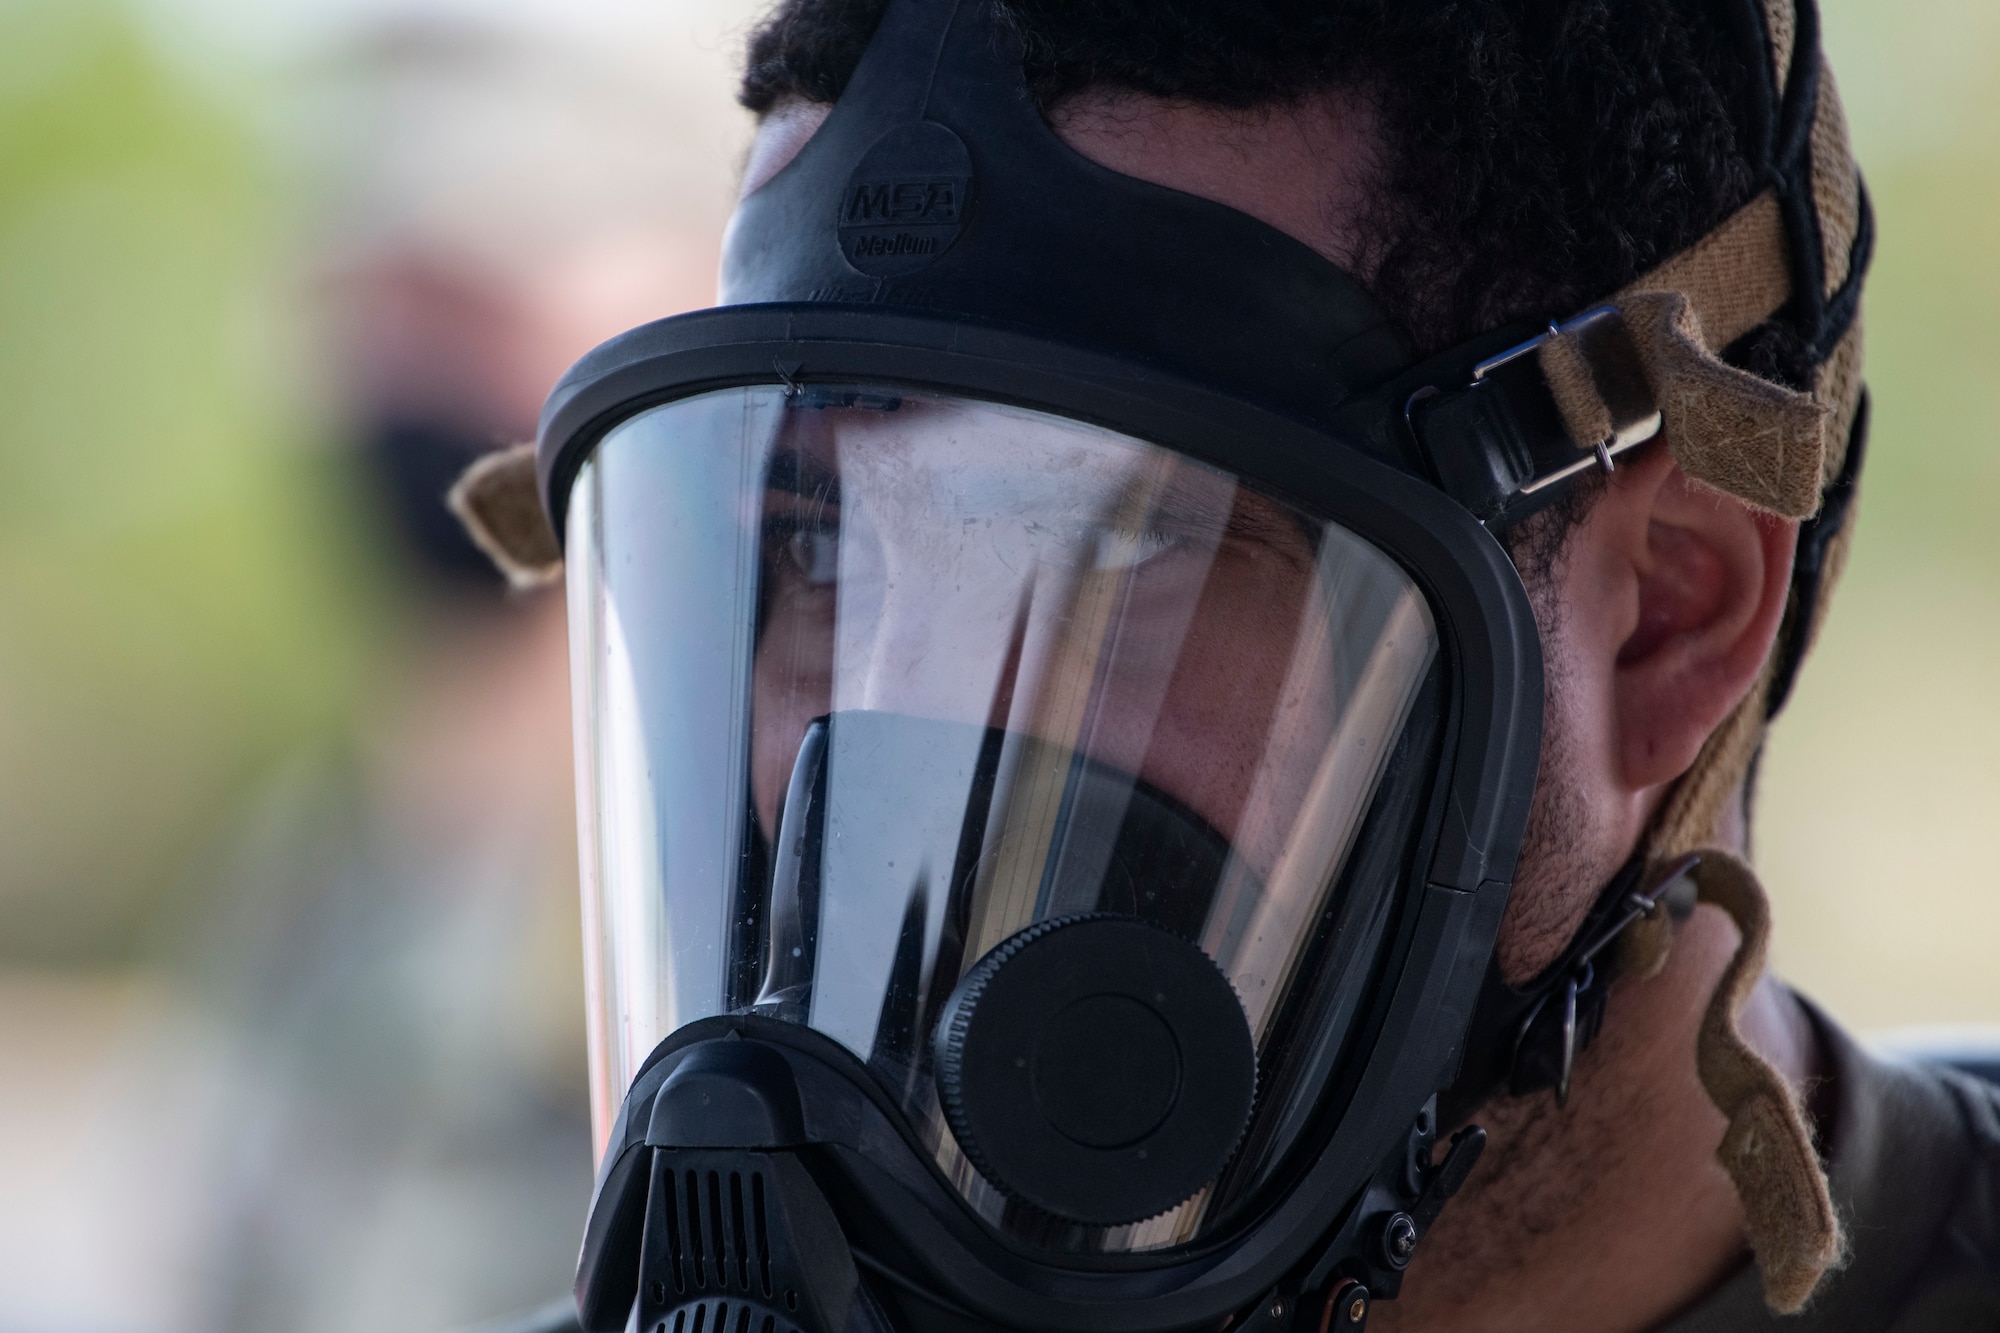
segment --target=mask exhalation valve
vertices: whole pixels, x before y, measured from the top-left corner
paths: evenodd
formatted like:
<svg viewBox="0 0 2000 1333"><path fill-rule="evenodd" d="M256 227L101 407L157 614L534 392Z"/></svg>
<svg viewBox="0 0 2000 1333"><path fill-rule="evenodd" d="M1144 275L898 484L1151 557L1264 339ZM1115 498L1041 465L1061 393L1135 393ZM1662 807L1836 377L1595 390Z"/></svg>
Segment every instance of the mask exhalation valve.
<svg viewBox="0 0 2000 1333"><path fill-rule="evenodd" d="M1247 1017L1228 979L1196 945L1139 917L1098 913L1048 920L1025 929L996 947L965 976L945 1007L936 1031L934 1061L939 1097L960 1147L984 1177L1005 1194L1061 1218L1099 1227L1141 1221L1187 1200L1220 1172L1242 1138L1256 1089L1256 1053Z"/></svg>

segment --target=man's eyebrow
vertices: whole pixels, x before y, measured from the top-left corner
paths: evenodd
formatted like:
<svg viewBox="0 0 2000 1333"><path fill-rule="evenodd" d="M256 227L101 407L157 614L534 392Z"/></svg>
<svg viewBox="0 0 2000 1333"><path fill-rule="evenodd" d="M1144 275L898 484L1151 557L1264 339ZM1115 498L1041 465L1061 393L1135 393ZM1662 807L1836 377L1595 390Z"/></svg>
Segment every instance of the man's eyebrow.
<svg viewBox="0 0 2000 1333"><path fill-rule="evenodd" d="M764 489L830 504L838 504L840 487L838 471L799 449L781 445L773 452L765 474Z"/></svg>
<svg viewBox="0 0 2000 1333"><path fill-rule="evenodd" d="M1151 522L1179 525L1193 531L1211 532L1226 537L1270 542L1303 538L1309 545L1316 540L1316 525L1294 508L1231 482L1226 490L1213 484L1198 490L1186 477L1178 476L1169 480L1152 508Z"/></svg>

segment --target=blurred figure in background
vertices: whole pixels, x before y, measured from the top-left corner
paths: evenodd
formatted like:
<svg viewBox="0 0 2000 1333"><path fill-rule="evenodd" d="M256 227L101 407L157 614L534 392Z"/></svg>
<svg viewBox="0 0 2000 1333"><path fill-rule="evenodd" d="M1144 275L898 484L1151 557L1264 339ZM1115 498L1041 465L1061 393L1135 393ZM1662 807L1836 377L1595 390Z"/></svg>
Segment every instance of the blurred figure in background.
<svg viewBox="0 0 2000 1333"><path fill-rule="evenodd" d="M662 51L609 49L548 32L435 19L378 27L340 64L338 96L359 103L341 123L361 126L328 218L316 289L326 320L333 408L361 469L406 601L394 667L349 762L275 798L225 877L237 890L196 946L196 966L242 1033L263 1105L241 1144L219 1247L232 1329L442 1328L540 1301L564 1288L593 1167L585 1077L562 603L557 591L511 596L441 503L453 479L481 452L532 436L542 395L571 359L631 323L706 303L728 177L698 160L718 136L696 143Z"/></svg>
<svg viewBox="0 0 2000 1333"><path fill-rule="evenodd" d="M306 82L302 124L321 135L301 294L337 486L360 521L349 577L378 593L380 636L353 721L316 742L301 736L226 831L138 930L146 995L114 1004L102 1064L49 1121L77 1118L73 1156L15 1188L44 1128L0 1115L0 1242L19 1232L35 1262L0 1272L0 1328L431 1330L473 1325L565 1289L591 1180L562 595L511 595L443 506L444 491L479 452L532 436L541 397L571 359L630 324L707 303L735 166L727 55L666 24L605 30L513 6L504 23L407 7L370 21ZM107 1251L141 1256L86 1297L70 1295L105 1263ZM115 1106L143 1103L150 1133L135 1139ZM17 1004L20 1033L52 1030ZM34 1235L71 1214L60 1236Z"/></svg>

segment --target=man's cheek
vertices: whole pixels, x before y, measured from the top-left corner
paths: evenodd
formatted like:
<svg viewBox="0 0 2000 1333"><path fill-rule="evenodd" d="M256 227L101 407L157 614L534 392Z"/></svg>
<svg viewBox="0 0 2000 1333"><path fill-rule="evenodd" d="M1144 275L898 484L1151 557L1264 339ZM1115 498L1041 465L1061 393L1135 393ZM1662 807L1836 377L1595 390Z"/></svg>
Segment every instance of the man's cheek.
<svg viewBox="0 0 2000 1333"><path fill-rule="evenodd" d="M1210 587L1168 688L1160 722L1140 775L1189 806L1234 842L1245 834L1246 807L1254 792L1265 805L1292 810L1302 795L1326 734L1329 700L1323 690L1313 689L1288 714L1282 736L1277 727L1294 647L1297 599L1279 596L1282 590L1258 586ZM1276 849L1239 847L1254 863L1270 859Z"/></svg>

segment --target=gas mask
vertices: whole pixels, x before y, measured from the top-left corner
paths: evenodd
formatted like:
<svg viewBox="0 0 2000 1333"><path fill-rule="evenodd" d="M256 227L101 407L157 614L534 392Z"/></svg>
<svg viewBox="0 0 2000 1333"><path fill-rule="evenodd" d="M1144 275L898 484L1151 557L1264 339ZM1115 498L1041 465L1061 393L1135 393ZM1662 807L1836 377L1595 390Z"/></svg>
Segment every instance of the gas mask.
<svg viewBox="0 0 2000 1333"><path fill-rule="evenodd" d="M723 305L637 329L585 357L548 400L534 482L562 537L571 620L593 1070L604 1147L575 1287L584 1329L697 1333L1362 1327L1479 1156L1481 1131L1440 1132L1496 1088L1561 1090L1603 1002L1592 964L1620 926L1657 908L1634 870L1611 887L1564 958L1525 991L1501 985L1490 967L1537 773L1543 692L1538 633L1522 583L1494 534L1661 433L1660 368L1702 340L1641 303L1490 335L1421 362L1355 281L1303 245L1242 213L1097 167L1059 142L1027 97L1018 47L985 0L893 0L844 95L797 157L742 203L725 245Z"/></svg>

